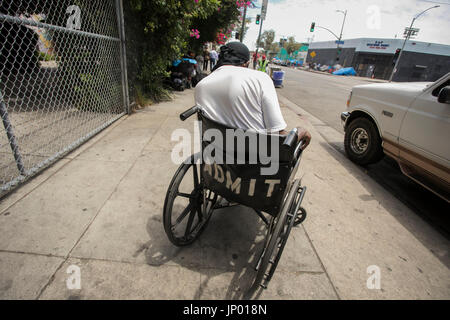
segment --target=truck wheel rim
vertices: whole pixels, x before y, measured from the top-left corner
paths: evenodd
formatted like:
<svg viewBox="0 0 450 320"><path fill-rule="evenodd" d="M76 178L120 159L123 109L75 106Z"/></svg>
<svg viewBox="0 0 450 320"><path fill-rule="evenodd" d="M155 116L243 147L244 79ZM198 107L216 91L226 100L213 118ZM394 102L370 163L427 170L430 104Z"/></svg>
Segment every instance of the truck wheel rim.
<svg viewBox="0 0 450 320"><path fill-rule="evenodd" d="M364 153L368 149L369 141L369 135L368 135L366 130L362 128L357 128L352 132L351 139L350 143L352 151L356 153L356 154L360 154Z"/></svg>

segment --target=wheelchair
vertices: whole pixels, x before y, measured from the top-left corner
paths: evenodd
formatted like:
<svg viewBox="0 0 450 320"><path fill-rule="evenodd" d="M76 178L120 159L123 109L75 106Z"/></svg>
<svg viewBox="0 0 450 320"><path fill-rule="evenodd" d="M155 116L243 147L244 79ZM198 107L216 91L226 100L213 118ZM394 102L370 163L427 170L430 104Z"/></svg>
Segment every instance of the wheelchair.
<svg viewBox="0 0 450 320"><path fill-rule="evenodd" d="M306 190L299 179L295 179L302 155L302 142L297 143L298 137L297 129L290 131L288 135L269 135L254 132L254 137L263 141L274 140L266 146L276 145L278 170L270 175L262 175L260 170L274 164L262 161L258 152L252 155L252 138L245 139L245 147L229 149L229 145L236 146L237 142L236 135L227 135L227 131L235 132L240 129L227 127L206 117L199 107L195 106L180 114L180 118L183 122L192 115L197 114L201 130L201 153L194 154L178 168L169 185L164 204L163 213L164 228L169 240L176 246L180 247L189 245L195 241L206 227L214 211L234 205L243 205L253 209L267 227L264 245L255 267L257 272L252 288L262 287L266 289L273 276L292 228L305 220L307 211L301 206ZM214 156L220 155L228 160L219 163L205 159L205 151L214 149ZM207 134L209 129L222 134L226 141L216 141ZM258 157L256 161L250 162L251 157ZM273 146L265 151L272 152ZM257 148L261 149L261 142Z"/></svg>

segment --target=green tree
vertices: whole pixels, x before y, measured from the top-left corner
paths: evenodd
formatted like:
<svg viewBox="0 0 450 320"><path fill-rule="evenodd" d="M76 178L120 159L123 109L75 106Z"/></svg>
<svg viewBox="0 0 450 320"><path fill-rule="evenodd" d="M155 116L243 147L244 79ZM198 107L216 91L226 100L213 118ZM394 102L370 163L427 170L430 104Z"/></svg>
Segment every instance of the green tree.
<svg viewBox="0 0 450 320"><path fill-rule="evenodd" d="M155 0L151 1L143 0L129 0L124 2L128 60L130 84L139 88L153 100L159 100L167 95L163 88L163 81L168 75L167 69L173 60L179 58L188 48L198 51L205 42L214 41L218 30L226 27L237 18L238 12L235 2L231 0L200 0L196 2L192 0ZM200 39L190 37L190 29L196 29L200 31Z"/></svg>
<svg viewBox="0 0 450 320"><path fill-rule="evenodd" d="M296 51L299 50L302 45L302 44L295 41L295 37L292 36L288 38L288 41L284 42L284 44L283 46L286 50L289 55L290 55Z"/></svg>
<svg viewBox="0 0 450 320"><path fill-rule="evenodd" d="M273 44L275 37L275 32L272 28L271 30L266 30L262 33L260 42L259 46L264 48L267 51L271 51L273 48Z"/></svg>
<svg viewBox="0 0 450 320"><path fill-rule="evenodd" d="M239 12L237 9L235 1L231 0L222 0L218 6L219 10L214 10L210 15L197 17L192 20L190 24L190 29L197 29L200 33L200 38L191 37L189 41L189 48L194 51L198 52L206 42L216 42L218 32L222 30L224 34L231 36L231 31L238 23Z"/></svg>

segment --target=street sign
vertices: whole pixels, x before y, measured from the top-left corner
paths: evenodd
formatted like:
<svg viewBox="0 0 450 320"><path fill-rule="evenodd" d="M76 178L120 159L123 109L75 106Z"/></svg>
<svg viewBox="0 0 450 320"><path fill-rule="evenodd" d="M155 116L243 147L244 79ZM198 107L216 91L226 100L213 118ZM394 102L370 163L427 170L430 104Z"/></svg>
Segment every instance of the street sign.
<svg viewBox="0 0 450 320"><path fill-rule="evenodd" d="M335 43L341 45L343 45L345 41L341 40L342 41L336 40Z"/></svg>
<svg viewBox="0 0 450 320"><path fill-rule="evenodd" d="M261 12L261 19L264 20L265 20L267 11L268 1L269 0L264 0L262 5Z"/></svg>
<svg viewBox="0 0 450 320"><path fill-rule="evenodd" d="M420 30L419 28L412 28L406 27L404 32L403 36L409 39L409 38L417 36Z"/></svg>
<svg viewBox="0 0 450 320"><path fill-rule="evenodd" d="M313 59L316 55L315 51L312 51L310 54L310 55Z"/></svg>

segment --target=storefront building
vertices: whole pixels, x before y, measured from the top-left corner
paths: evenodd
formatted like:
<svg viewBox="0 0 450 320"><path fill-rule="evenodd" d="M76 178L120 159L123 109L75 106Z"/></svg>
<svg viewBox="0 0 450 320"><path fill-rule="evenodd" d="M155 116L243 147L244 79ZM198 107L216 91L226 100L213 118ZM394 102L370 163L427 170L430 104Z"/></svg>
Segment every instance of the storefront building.
<svg viewBox="0 0 450 320"><path fill-rule="evenodd" d="M332 65L339 64L345 67L353 67L359 76L366 77L371 77L381 79L389 79L393 69L393 67L403 45L404 39L388 39L366 38L344 40L340 46L338 53L337 43L333 41L319 42L311 43L308 51L307 62L309 64L314 63L322 65ZM450 71L450 46L446 45L409 40L405 46L398 68L398 72L394 76L393 81L434 81Z"/></svg>

